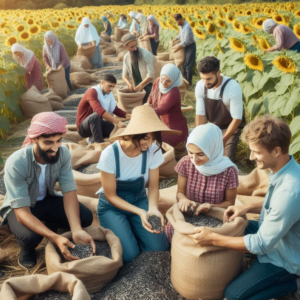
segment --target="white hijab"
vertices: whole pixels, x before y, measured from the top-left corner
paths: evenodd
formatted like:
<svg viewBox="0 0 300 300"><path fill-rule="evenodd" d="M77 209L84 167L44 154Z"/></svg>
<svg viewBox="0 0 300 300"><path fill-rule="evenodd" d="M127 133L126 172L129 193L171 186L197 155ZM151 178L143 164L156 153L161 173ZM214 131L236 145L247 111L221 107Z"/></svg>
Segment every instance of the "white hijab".
<svg viewBox="0 0 300 300"><path fill-rule="evenodd" d="M161 71L160 76L165 75L172 81L172 83L170 87L166 88L163 87L160 81L159 82L159 88L161 93L166 94L171 91L174 87L177 87L181 85L182 84L181 73L179 69L173 64L169 63L171 64L168 64L164 65Z"/></svg>
<svg viewBox="0 0 300 300"><path fill-rule="evenodd" d="M159 23L154 16L155 15L149 15L147 19L147 20L151 20L159 27L160 26Z"/></svg>
<svg viewBox="0 0 300 300"><path fill-rule="evenodd" d="M30 50L25 48L19 44L17 43L16 43L12 45L11 50L13 54L13 57L21 66L26 67L26 66L30 61L34 55L33 51ZM14 54L14 52L20 52L22 53L22 57L20 57Z"/></svg>
<svg viewBox="0 0 300 300"><path fill-rule="evenodd" d="M274 26L279 25L272 19L268 19L264 21L263 24L263 29L265 32L270 34L271 32L271 30Z"/></svg>
<svg viewBox="0 0 300 300"><path fill-rule="evenodd" d="M199 166L194 165L198 171L205 176L210 176L219 174L223 172L228 168L233 166L238 170L235 164L227 157L223 156L224 152L223 142L222 137L222 133L219 127L211 123L209 123L204 125L200 125L195 128L188 137L187 144L193 144L200 148L203 152L210 160L203 165Z"/></svg>
<svg viewBox="0 0 300 300"><path fill-rule="evenodd" d="M100 38L95 27L92 25L90 20L88 17L84 17L80 25L77 30L75 38L75 40L78 46L79 45L85 43L90 43L88 42L96 41L96 47L97 45L98 47ZM89 25L89 27L87 28L83 25Z"/></svg>
<svg viewBox="0 0 300 300"><path fill-rule="evenodd" d="M111 114L113 114L113 112L115 109L117 105L117 104L112 92L108 93L110 94L103 95L100 84L99 85L92 87L92 88L96 90L98 95L98 99L100 103L103 108L104 109Z"/></svg>

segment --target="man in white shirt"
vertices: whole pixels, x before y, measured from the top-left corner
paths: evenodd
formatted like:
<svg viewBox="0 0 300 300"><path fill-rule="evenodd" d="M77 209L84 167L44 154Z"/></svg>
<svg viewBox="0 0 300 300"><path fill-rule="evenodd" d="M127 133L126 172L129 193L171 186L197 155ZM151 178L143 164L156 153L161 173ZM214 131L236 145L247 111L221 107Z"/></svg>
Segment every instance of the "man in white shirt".
<svg viewBox="0 0 300 300"><path fill-rule="evenodd" d="M234 80L228 77L221 75L220 66L220 61L215 57L209 56L202 59L198 65L198 69L200 73L201 79L197 84L195 89L196 103L196 111L195 124L196 126L204 124L208 121L217 125L221 129L223 134L224 154L234 161L241 130L245 124L243 120L243 108L242 91L240 85Z"/></svg>

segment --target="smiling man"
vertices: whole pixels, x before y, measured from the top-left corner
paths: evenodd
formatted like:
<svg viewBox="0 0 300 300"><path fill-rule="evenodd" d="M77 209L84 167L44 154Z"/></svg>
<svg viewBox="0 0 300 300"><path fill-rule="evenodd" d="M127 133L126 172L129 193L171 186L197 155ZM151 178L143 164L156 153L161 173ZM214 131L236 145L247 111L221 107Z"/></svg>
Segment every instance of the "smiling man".
<svg viewBox="0 0 300 300"><path fill-rule="evenodd" d="M215 124L222 130L224 150L224 155L234 161L241 131L245 124L243 121L243 108L242 91L240 85L234 80L228 77L221 75L220 66L220 61L215 57L209 56L202 59L198 65L198 69L200 73L201 79L197 84L195 89L196 103L196 111L195 124L196 126L204 124L208 121Z"/></svg>
<svg viewBox="0 0 300 300"><path fill-rule="evenodd" d="M231 282L226 289L224 296L229 300L243 299L252 300L278 298L297 291L300 272L300 166L289 153L289 147L291 139L291 133L288 125L283 121L270 116L263 116L254 120L245 127L243 134L243 140L248 144L251 151L250 159L256 162L259 169L271 169L269 188L263 203L257 203L240 206L229 206L224 215L224 222L233 221L236 217L243 216L247 213L260 213L259 221L250 221L243 237L230 237L214 233L203 227L196 228L196 233L191 236L199 246L214 245L257 255L257 259L248 270ZM296 299L300 299L299 290L296 294Z"/></svg>
<svg viewBox="0 0 300 300"><path fill-rule="evenodd" d="M60 250L67 261L79 259L71 255L67 247L75 247L69 240L57 234L57 228L71 229L73 241L77 244L86 244L90 243L95 251L95 245L91 236L81 228L90 226L93 220L92 212L78 201L76 191L76 184L73 177L70 152L62 143L62 136L66 131L66 119L53 112L39 113L33 118L22 148L11 155L6 162L4 180L6 191L5 199L0 211L3 218L3 224L7 224L12 233L16 236L17 241L21 248L19 256L19 264L23 267L28 268L36 265L36 258L35 249L44 237L49 238ZM58 180L63 195L56 192L54 187Z"/></svg>

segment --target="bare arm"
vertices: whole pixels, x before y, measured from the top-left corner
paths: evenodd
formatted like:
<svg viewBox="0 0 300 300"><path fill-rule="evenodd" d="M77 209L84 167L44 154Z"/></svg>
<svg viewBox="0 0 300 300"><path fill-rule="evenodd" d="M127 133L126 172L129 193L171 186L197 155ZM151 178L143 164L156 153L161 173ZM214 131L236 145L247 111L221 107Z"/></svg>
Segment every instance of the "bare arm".
<svg viewBox="0 0 300 300"><path fill-rule="evenodd" d="M150 82L151 82L152 78L146 77L136 88L135 86L135 91L142 91L145 86Z"/></svg>
<svg viewBox="0 0 300 300"><path fill-rule="evenodd" d="M200 125L206 124L207 120L205 115L197 115L196 113L195 120L195 125L196 127Z"/></svg>
<svg viewBox="0 0 300 300"><path fill-rule="evenodd" d="M233 134L237 129L241 123L243 121L239 119L233 119L230 124L229 127L228 127L226 132L223 137L223 144L225 145L227 141Z"/></svg>
<svg viewBox="0 0 300 300"><path fill-rule="evenodd" d="M123 76L122 78L128 87L131 92L132 90L133 92L134 88L129 79L127 76Z"/></svg>

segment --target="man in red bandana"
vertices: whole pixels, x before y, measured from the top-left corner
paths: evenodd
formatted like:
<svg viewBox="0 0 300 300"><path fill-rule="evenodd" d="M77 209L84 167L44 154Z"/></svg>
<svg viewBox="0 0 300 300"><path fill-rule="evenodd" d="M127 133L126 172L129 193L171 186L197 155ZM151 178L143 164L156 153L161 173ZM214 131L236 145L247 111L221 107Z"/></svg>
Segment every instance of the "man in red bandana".
<svg viewBox="0 0 300 300"><path fill-rule="evenodd" d="M95 253L95 244L91 236L81 228L91 225L93 218L92 212L78 201L71 163L71 156L68 148L62 145L62 135L66 133L66 119L53 112L46 112L35 115L32 120L22 149L18 150L9 157L5 165L4 183L7 191L0 213L3 218L3 224L5 223L16 237L21 248L19 256L19 264L28 269L36 264L35 249L44 237L49 238L60 250L67 261L79 259L71 255L68 247L75 248L74 244L67 239L57 234L57 228L72 229L72 238L75 244L91 244ZM58 180L63 195L56 192L54 187Z"/></svg>

